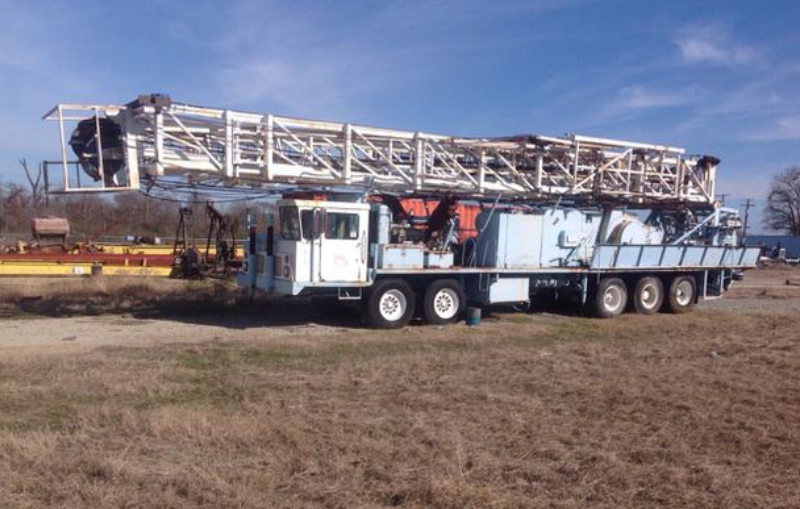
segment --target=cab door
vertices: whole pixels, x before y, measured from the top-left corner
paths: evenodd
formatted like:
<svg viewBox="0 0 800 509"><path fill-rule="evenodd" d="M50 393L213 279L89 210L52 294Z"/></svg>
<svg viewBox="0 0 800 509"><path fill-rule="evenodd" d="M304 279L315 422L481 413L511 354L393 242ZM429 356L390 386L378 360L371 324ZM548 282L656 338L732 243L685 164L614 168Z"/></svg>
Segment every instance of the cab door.
<svg viewBox="0 0 800 509"><path fill-rule="evenodd" d="M321 245L319 262L321 280L327 282L359 283L367 281L368 211L364 210L344 210L328 209L325 214L324 225L324 230L320 240Z"/></svg>
<svg viewBox="0 0 800 509"><path fill-rule="evenodd" d="M293 205L280 207L280 237L276 244L275 259L275 278L279 279L307 283L320 282L321 239L324 228L324 209L316 207L300 207Z"/></svg>

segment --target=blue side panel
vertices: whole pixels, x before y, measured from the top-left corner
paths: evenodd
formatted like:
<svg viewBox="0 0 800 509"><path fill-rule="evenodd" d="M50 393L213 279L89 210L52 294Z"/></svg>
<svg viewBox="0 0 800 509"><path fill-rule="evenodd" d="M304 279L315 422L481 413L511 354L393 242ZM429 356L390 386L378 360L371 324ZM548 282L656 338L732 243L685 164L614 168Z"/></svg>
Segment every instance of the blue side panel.
<svg viewBox="0 0 800 509"><path fill-rule="evenodd" d="M708 267L715 267L720 265L722 261L722 258L725 253L725 248L708 248L704 255L703 262L703 266Z"/></svg>
<svg viewBox="0 0 800 509"><path fill-rule="evenodd" d="M694 246L632 245L606 245L596 247L591 265L591 269L643 269L696 268L700 269L717 268L748 268L755 267L759 254L759 249L750 247Z"/></svg>
<svg viewBox="0 0 800 509"><path fill-rule="evenodd" d="M745 266L750 266L755 267L757 263L760 256L760 248L758 249L747 249L743 255L739 264Z"/></svg>
<svg viewBox="0 0 800 509"><path fill-rule="evenodd" d="M678 246L664 246L663 256L658 266L676 266L680 265L683 255L685 248Z"/></svg>
<svg viewBox="0 0 800 509"><path fill-rule="evenodd" d="M616 263L619 266L634 267L639 265L639 256L643 250L638 246L623 245L619 247Z"/></svg>
<svg viewBox="0 0 800 509"><path fill-rule="evenodd" d="M685 248L685 253L682 261L679 266L700 266L705 248L701 247L690 246Z"/></svg>
<svg viewBox="0 0 800 509"><path fill-rule="evenodd" d="M662 250L658 250L644 249L641 256L640 264L647 266L659 266L662 262L661 258L664 251Z"/></svg>
<svg viewBox="0 0 800 509"><path fill-rule="evenodd" d="M722 251L722 252L719 258L719 265L727 265L738 264L744 255L742 254L747 252L746 248L739 253L731 255L730 250L726 249Z"/></svg>
<svg viewBox="0 0 800 509"><path fill-rule="evenodd" d="M614 261L616 254L617 250L611 246L605 246L605 249L597 248L594 253L592 263L593 268L599 268L610 267L614 265Z"/></svg>

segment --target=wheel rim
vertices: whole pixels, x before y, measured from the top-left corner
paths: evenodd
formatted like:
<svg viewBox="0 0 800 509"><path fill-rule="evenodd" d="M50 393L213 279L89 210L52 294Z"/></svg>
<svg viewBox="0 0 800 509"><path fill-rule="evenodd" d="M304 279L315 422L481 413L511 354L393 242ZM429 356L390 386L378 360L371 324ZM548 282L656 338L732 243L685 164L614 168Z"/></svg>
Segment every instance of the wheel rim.
<svg viewBox="0 0 800 509"><path fill-rule="evenodd" d="M645 309L650 310L655 308L658 304L659 298L659 294L658 289L656 285L651 283L643 286L641 290L640 297L641 304Z"/></svg>
<svg viewBox="0 0 800 509"><path fill-rule="evenodd" d="M691 303L693 296L693 288L691 283L687 280L682 280L676 287L676 291L675 298L677 303L681 306L687 306Z"/></svg>
<svg viewBox="0 0 800 509"><path fill-rule="evenodd" d="M405 315L407 307L407 299L401 290L392 289L384 293L381 297L379 303L379 311L382 317L383 318L388 321L396 321L400 319Z"/></svg>
<svg viewBox="0 0 800 509"><path fill-rule="evenodd" d="M603 297L603 301L604 305L609 312L615 312L619 310L624 303L624 301L621 289L616 286L611 286L606 289Z"/></svg>
<svg viewBox="0 0 800 509"><path fill-rule="evenodd" d="M436 293L433 300L433 309L437 316L442 319L451 319L457 314L460 304L458 295L454 290L447 288L443 288Z"/></svg>

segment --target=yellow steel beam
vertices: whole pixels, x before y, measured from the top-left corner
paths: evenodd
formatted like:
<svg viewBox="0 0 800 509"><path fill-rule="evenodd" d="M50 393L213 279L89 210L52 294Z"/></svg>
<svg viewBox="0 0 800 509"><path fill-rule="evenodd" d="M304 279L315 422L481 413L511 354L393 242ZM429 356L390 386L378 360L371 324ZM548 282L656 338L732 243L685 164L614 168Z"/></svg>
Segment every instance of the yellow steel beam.
<svg viewBox="0 0 800 509"><path fill-rule="evenodd" d="M157 255L172 255L173 251L173 246L169 245L139 245L123 244L101 243L92 245L102 248L102 253L113 254L134 254ZM242 246L237 246L236 251L236 257L244 257L244 250ZM215 246L211 246L210 250L210 254L216 254ZM205 252L205 246L197 246L200 251Z"/></svg>
<svg viewBox="0 0 800 509"><path fill-rule="evenodd" d="M28 261L15 260L11 261L0 261L0 276L79 276L90 275L92 270L92 263L81 263L38 261ZM154 267L103 265L102 274L108 276L153 276L168 277L172 271L171 267Z"/></svg>

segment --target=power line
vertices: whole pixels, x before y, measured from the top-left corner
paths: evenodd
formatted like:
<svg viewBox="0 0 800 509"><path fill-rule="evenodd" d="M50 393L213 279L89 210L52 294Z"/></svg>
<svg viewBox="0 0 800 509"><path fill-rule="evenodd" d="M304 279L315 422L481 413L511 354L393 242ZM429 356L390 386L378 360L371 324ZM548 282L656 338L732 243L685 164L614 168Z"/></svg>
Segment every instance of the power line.
<svg viewBox="0 0 800 509"><path fill-rule="evenodd" d="M140 190L140 193L144 194L148 198L160 201L177 203L192 204L196 204L205 203L210 198L216 203L226 203L243 202L260 199L275 197L276 193L253 195L245 197L220 199L206 196L205 199L182 199L164 196L149 194L144 191ZM189 193L189 191L171 191L174 192L180 192Z"/></svg>

